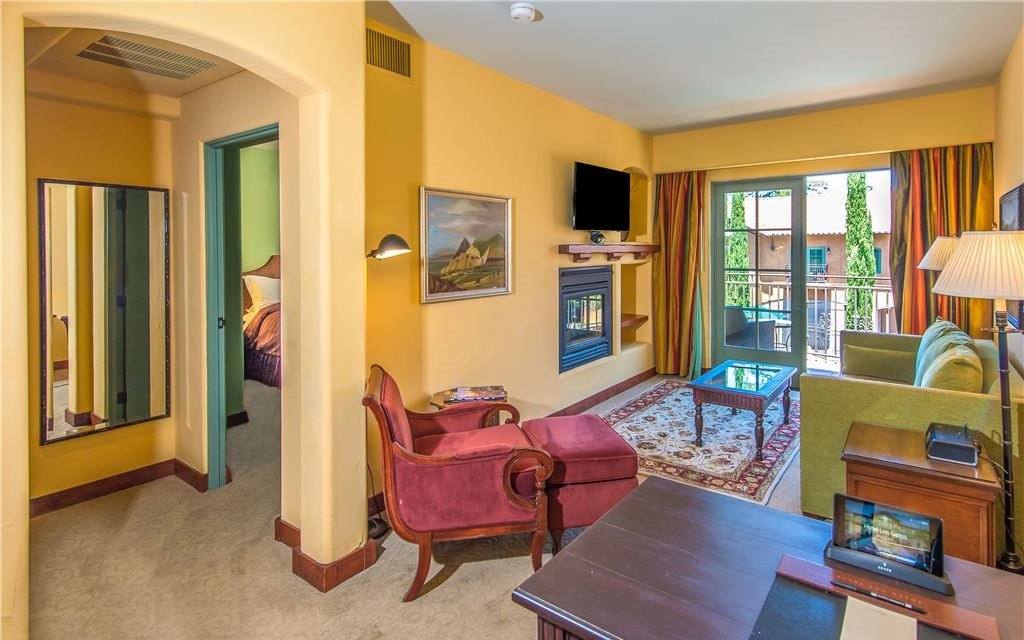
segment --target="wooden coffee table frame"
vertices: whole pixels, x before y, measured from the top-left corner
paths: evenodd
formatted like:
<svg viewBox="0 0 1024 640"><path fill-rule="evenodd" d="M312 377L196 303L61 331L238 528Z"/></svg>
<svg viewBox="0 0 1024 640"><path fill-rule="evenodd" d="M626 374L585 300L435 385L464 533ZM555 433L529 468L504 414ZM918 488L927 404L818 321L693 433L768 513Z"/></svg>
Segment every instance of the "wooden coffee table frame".
<svg viewBox="0 0 1024 640"><path fill-rule="evenodd" d="M732 408L734 414L739 410L752 411L755 415L755 426L756 460L763 460L764 428L763 423L765 409L781 395L783 403L784 415L782 424L789 424L791 403L790 395L793 377L797 374L797 369L782 365L776 365L734 360L729 360L715 367L689 384L692 390L695 409L695 446L703 446L703 404L708 403ZM778 368L780 372L758 391L733 389L710 383L711 379L729 366L760 366Z"/></svg>

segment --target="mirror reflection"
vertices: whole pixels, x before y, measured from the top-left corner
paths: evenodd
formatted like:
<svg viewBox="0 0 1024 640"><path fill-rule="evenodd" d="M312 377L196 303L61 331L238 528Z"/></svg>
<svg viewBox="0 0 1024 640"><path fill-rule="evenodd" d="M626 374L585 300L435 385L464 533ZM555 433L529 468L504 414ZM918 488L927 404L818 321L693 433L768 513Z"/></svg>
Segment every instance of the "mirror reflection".
<svg viewBox="0 0 1024 640"><path fill-rule="evenodd" d="M168 191L157 189L48 180L39 181L41 246L41 318L43 419L41 440L44 444L169 415Z"/></svg>

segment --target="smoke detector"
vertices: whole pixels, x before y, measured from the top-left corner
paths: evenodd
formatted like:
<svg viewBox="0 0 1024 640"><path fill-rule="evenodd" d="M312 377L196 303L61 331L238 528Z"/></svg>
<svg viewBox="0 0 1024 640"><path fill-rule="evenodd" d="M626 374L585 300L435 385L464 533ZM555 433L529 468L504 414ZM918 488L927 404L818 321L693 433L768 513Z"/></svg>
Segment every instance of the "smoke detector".
<svg viewBox="0 0 1024 640"><path fill-rule="evenodd" d="M516 2L511 5L510 12L511 18L514 22L527 23L531 23L535 21L537 16L536 10L533 4L526 2Z"/></svg>

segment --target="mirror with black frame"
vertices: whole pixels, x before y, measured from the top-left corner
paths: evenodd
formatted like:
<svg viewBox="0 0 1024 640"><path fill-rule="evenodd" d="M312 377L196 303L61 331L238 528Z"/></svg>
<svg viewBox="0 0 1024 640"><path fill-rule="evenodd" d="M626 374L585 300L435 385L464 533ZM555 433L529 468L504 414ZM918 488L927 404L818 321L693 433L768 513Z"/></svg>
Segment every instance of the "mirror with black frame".
<svg viewBox="0 0 1024 640"><path fill-rule="evenodd" d="M164 189L43 179L38 182L40 246L41 445L169 416L170 409L168 191Z"/></svg>

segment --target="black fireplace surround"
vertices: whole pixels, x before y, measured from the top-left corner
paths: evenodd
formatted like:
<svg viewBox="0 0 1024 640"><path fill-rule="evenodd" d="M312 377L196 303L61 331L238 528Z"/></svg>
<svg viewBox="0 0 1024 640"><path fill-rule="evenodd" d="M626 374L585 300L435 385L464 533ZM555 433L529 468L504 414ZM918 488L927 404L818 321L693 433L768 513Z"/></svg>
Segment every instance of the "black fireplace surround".
<svg viewBox="0 0 1024 640"><path fill-rule="evenodd" d="M611 355L612 327L612 305L611 294L612 272L610 265L605 267L565 268L559 270L559 372L563 372L604 357Z"/></svg>

